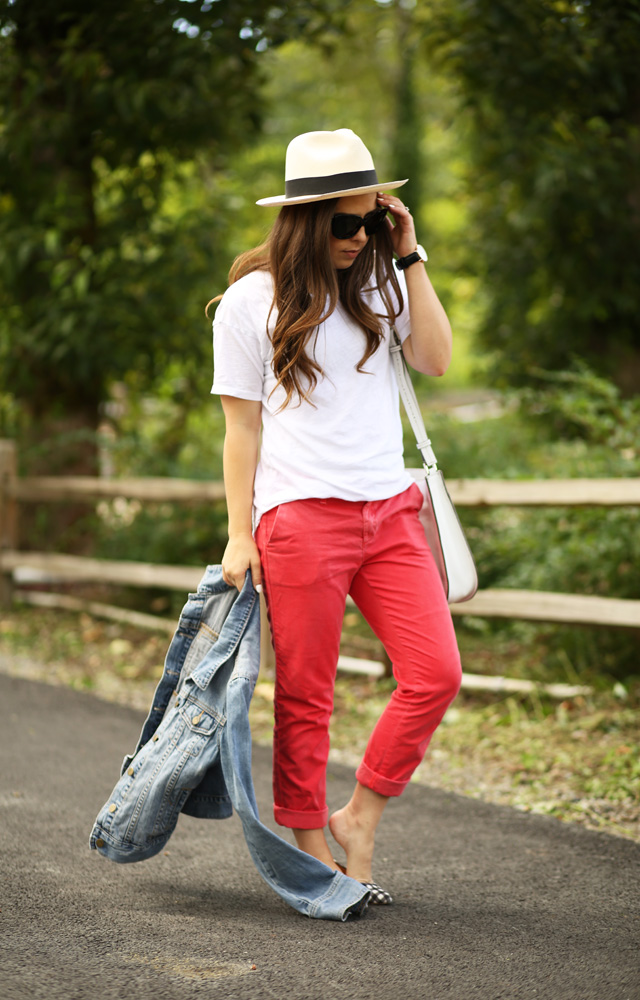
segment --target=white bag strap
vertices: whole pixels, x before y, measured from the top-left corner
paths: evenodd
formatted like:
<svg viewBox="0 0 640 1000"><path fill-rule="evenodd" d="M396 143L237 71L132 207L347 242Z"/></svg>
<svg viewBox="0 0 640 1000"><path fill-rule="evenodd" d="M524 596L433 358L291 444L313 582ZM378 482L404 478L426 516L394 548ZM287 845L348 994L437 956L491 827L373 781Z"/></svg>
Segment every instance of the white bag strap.
<svg viewBox="0 0 640 1000"><path fill-rule="evenodd" d="M437 460L429 439L411 380L407 370L401 343L396 330L391 327L392 341L390 348L391 356L395 371L401 397L417 442L417 447L421 454L425 469L429 472L437 471Z"/></svg>

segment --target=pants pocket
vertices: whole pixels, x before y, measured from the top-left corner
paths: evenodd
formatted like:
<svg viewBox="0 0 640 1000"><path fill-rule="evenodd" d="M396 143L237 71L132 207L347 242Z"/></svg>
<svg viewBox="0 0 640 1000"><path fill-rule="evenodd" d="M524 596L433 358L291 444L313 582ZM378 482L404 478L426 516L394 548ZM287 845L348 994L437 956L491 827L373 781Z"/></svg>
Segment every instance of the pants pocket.
<svg viewBox="0 0 640 1000"><path fill-rule="evenodd" d="M257 541L263 562L268 563L268 572L273 582L279 586L291 587L310 586L333 575L337 570L336 547L340 544L335 525L325 501L318 499L294 501L279 505L273 512L269 511L263 517L258 528Z"/></svg>

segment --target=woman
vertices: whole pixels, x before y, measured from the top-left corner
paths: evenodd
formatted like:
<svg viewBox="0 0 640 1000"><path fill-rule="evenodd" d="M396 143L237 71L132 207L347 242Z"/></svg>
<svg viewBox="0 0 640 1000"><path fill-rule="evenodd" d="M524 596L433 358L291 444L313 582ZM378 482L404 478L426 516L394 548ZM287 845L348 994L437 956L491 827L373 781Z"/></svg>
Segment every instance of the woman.
<svg viewBox="0 0 640 1000"><path fill-rule="evenodd" d="M389 354L390 324L396 327L408 364L427 375L443 375L451 357L451 326L428 278L409 209L392 192L407 181L379 183L369 151L351 130L312 132L294 138L287 150L285 195L257 202L282 208L266 244L237 258L214 322L214 392L220 394L225 417L224 472L229 518L229 540L222 561L224 580L241 589L248 569L255 587L264 587L276 659L274 755L274 804L276 822L293 830L298 848L371 887L373 902L390 903L392 896L373 882L372 865L375 832L388 798L402 793L460 684L460 663L452 622L440 580L418 520L422 494L404 468L398 392ZM390 654L397 686L369 741L351 800L329 818L325 797L328 731L346 595L350 594ZM346 866L335 861L325 835L327 820L333 837L346 853Z"/></svg>

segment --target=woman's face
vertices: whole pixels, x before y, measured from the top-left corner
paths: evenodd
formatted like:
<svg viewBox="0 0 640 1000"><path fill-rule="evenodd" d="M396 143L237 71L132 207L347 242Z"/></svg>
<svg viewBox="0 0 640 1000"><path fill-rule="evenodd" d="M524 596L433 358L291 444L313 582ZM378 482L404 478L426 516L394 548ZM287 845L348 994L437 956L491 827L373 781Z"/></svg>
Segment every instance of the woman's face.
<svg viewBox="0 0 640 1000"><path fill-rule="evenodd" d="M365 233L363 226L354 236L340 241L331 234L329 240L329 249L331 261L334 268L342 270L351 267L358 255L368 242L369 238ZM363 217L377 207L377 200L375 191L367 194L348 196L339 199L334 210L334 214L353 214Z"/></svg>

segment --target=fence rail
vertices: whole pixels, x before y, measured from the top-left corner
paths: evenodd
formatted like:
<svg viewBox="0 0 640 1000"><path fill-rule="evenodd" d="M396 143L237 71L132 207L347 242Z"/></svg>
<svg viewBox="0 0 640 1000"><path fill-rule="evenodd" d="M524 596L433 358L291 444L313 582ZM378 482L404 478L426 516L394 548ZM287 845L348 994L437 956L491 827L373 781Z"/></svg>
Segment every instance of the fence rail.
<svg viewBox="0 0 640 1000"><path fill-rule="evenodd" d="M99 500L121 498L146 502L224 502L224 484L180 479L150 478L106 479L94 477L18 477L15 447L11 441L0 441L0 602L9 600L13 589L13 573L20 568L28 569L54 580L77 581L95 581L132 586L169 588L183 591L195 589L201 574L201 568L91 558L53 553L27 552L18 550L18 507L20 503L78 501L90 503ZM619 479L519 480L454 479L447 482L452 498L459 507L640 506L640 478ZM635 600L523 590L480 590L470 602L451 606L453 614L623 628L640 628L640 600ZM411 470L417 480L422 476L422 470Z"/></svg>
<svg viewBox="0 0 640 1000"><path fill-rule="evenodd" d="M491 589L478 592L470 601L451 605L452 614L582 625L640 628L640 600L607 598L591 595L575 595L550 592L504 589ZM126 560L120 561L47 553L6 550L0 554L0 571L4 573L18 569L26 569L42 574L42 580L50 579L72 582L91 582L147 588L154 587L187 591L195 591L203 569L196 567L143 563Z"/></svg>
<svg viewBox="0 0 640 1000"><path fill-rule="evenodd" d="M640 506L640 478L596 479L579 479L529 480L447 479L447 488L454 502L459 507L522 506ZM155 502L188 502L225 501L223 483L159 477L111 479L77 476L73 477L38 477L10 478L6 485L6 495L11 499L29 502L70 500L91 502L97 499L121 498ZM422 469L410 470L418 480L423 474Z"/></svg>
<svg viewBox="0 0 640 1000"><path fill-rule="evenodd" d="M206 482L182 479L150 477L145 478L112 479L84 476L69 477L26 477L9 482L7 491L12 499L29 502L72 500L76 502L121 498L154 502L193 502L224 501L225 497L224 484L217 482Z"/></svg>

